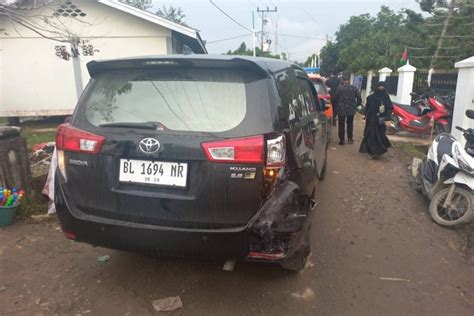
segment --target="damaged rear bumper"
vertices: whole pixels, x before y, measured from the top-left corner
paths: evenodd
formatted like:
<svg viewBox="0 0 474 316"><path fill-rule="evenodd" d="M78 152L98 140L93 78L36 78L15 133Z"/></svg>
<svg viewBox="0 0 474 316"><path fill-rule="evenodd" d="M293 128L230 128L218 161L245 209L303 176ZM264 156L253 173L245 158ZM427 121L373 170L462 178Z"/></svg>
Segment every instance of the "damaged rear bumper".
<svg viewBox="0 0 474 316"><path fill-rule="evenodd" d="M225 229L196 229L165 227L116 220L88 215L67 203L61 186L56 183L55 198L57 213L63 231L67 237L76 241L113 249L150 253L162 256L181 257L192 256L214 258L228 258L245 259L253 261L279 261L289 256L303 245L311 223L312 207L311 200L301 192L295 183L288 181L276 186L274 193L262 206L257 213L246 226L242 227Z"/></svg>

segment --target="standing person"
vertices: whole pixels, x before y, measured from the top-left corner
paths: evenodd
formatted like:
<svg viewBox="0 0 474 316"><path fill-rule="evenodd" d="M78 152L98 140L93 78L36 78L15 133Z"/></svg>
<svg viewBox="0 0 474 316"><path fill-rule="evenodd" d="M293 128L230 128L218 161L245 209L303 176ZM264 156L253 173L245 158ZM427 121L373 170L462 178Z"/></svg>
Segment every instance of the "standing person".
<svg viewBox="0 0 474 316"><path fill-rule="evenodd" d="M391 145L391 144L386 135L386 127L385 123L390 120L393 106L389 96L385 90L385 82L379 82L376 86L374 93L367 97L367 101L365 110L366 122L364 133L364 137L360 147L360 152L369 154L372 159L385 153Z"/></svg>
<svg viewBox="0 0 474 316"><path fill-rule="evenodd" d="M341 80L337 77L337 73L335 71L331 71L331 76L325 82L326 86L331 90L329 91L331 95L335 94L335 93L337 89L340 85L341 84Z"/></svg>
<svg viewBox="0 0 474 316"><path fill-rule="evenodd" d="M356 109L362 102L360 94L358 90L355 86L349 84L349 80L344 78L343 84L337 88L335 95L335 114L338 118L338 127L339 145L345 145L346 123L347 125L347 138L349 144L353 144L353 126L354 116L356 112Z"/></svg>
<svg viewBox="0 0 474 316"><path fill-rule="evenodd" d="M331 97L331 102L333 106L333 108L336 106L335 101L335 94L338 88L341 84L341 80L337 77L337 72L333 70L331 73L330 78L328 78L325 82L326 85L329 89L329 93ZM333 110L333 124L335 127L336 123L336 114Z"/></svg>

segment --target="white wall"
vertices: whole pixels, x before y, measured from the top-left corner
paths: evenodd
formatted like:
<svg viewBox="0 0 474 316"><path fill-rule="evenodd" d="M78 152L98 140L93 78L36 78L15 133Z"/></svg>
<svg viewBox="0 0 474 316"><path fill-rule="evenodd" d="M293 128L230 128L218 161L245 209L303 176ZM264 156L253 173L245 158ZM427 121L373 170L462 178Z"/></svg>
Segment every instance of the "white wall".
<svg viewBox="0 0 474 316"><path fill-rule="evenodd" d="M458 68L458 76L453 117L453 127L450 133L463 144L465 144L465 140L461 132L454 127L459 126L465 129L474 128L474 120L470 119L464 114L467 109L474 110L474 56L469 58L455 64L455 67Z"/></svg>
<svg viewBox="0 0 474 316"><path fill-rule="evenodd" d="M72 60L67 61L59 58L55 55L55 45L65 45L70 52L69 44L46 39L19 25L15 29L5 17L0 16L0 29L4 29L0 34L0 116L45 115L62 115L71 114L77 102ZM80 19L85 23L69 17L60 19L67 29L99 50L94 56L80 56L84 87L89 79L85 63L95 59L107 59L134 56L167 54L171 52L171 47L166 43L171 43L171 34L170 30L89 0L90 1L72 1L88 15ZM42 14L51 15L53 11L47 11Z"/></svg>

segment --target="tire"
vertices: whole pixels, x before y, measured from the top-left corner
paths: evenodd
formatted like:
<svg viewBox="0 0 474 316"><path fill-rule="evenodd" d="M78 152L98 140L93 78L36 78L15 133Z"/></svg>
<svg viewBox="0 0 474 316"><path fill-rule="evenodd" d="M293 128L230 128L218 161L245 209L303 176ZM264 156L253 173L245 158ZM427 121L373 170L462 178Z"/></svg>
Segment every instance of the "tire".
<svg viewBox="0 0 474 316"><path fill-rule="evenodd" d="M454 202L457 197L456 207L460 206L463 209L459 210L458 208L452 209L446 209L442 206L449 191L449 187L443 189L436 193L433 197L430 204L430 213L434 221L441 226L453 227L469 223L474 217L474 196L473 192L460 186L456 186L452 199ZM463 203L462 206L458 204Z"/></svg>
<svg viewBox="0 0 474 316"><path fill-rule="evenodd" d="M289 257L280 262L280 265L283 269L291 271L298 272L304 269L311 251L311 248L309 244L307 244L300 249L298 250Z"/></svg>
<svg viewBox="0 0 474 316"><path fill-rule="evenodd" d="M285 259L279 263L282 269L291 271L298 272L304 269L306 265L308 258L311 253L311 245L310 241L311 231L311 224L304 237L304 244L289 257Z"/></svg>

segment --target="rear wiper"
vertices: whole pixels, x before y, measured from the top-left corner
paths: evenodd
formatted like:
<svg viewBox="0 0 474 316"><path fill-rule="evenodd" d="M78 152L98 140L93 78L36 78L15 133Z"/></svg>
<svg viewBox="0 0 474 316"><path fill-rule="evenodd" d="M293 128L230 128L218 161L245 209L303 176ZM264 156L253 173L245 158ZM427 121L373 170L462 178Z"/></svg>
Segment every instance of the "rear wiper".
<svg viewBox="0 0 474 316"><path fill-rule="evenodd" d="M156 130L157 129L159 125L153 122L145 122L141 123L133 122L115 122L113 123L105 123L98 125L101 127L110 127L127 128L148 129L152 130Z"/></svg>

